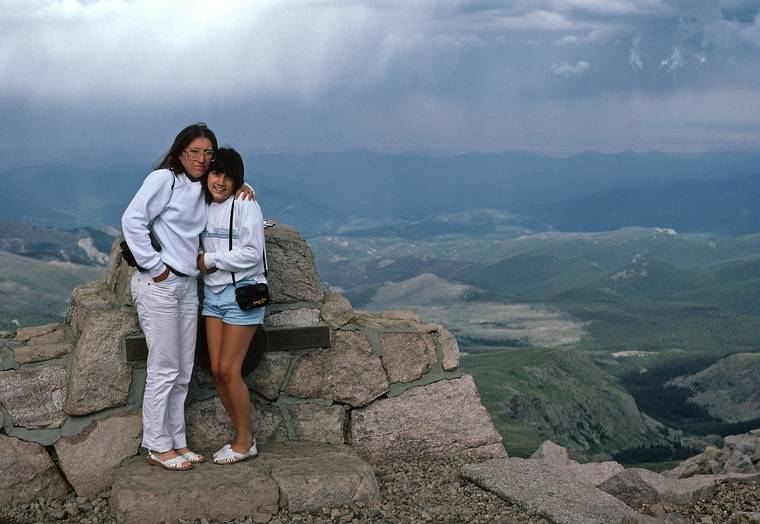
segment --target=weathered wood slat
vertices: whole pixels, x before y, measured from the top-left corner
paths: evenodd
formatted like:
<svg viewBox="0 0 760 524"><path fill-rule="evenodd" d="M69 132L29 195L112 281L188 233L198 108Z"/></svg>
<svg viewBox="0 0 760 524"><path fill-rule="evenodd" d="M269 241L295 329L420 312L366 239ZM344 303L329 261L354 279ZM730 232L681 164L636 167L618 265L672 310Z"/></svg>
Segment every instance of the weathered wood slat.
<svg viewBox="0 0 760 524"><path fill-rule="evenodd" d="M329 327L325 325L317 325L318 326L296 327L264 328L266 336L266 351L294 351L304 349L326 347L330 345ZM124 340L125 348L125 356L127 361L138 361L147 359L147 348L144 335L126 336ZM205 341L198 341L205 346Z"/></svg>

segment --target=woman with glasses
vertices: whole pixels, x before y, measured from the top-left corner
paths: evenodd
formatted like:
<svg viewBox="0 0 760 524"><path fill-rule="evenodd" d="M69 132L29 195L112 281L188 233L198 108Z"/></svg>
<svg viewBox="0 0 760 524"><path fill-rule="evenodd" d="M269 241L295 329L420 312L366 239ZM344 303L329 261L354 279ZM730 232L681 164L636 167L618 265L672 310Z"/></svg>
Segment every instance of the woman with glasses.
<svg viewBox="0 0 760 524"><path fill-rule="evenodd" d="M197 278L199 274L196 257L199 251L199 237L206 224L206 207L201 180L206 173L218 149L217 140L213 132L203 123L189 125L177 135L172 145L153 172L148 175L122 216L122 231L139 269L132 277L131 292L148 348L147 377L143 400L143 445L148 451L148 462L172 470L192 469L192 464L205 461L205 457L189 450L186 440L184 407L194 362L198 313Z"/></svg>

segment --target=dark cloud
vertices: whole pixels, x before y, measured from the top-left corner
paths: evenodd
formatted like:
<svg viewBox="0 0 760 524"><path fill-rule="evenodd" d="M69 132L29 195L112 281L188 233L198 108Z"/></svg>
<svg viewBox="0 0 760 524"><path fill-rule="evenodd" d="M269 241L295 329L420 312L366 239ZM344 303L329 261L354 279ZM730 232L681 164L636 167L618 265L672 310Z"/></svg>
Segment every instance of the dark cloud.
<svg viewBox="0 0 760 524"><path fill-rule="evenodd" d="M755 107L760 99L760 28L757 23L760 0L549 0L408 2L404 0L362 1L229 1L216 7L211 17L206 2L95 1L2 2L0 69L1 148L52 151L103 149L122 151L130 143L137 151L157 150L178 127L195 120L208 120L231 145L245 144L252 149L342 148L358 146L444 150L529 148L538 150L747 148L758 146L760 114L736 108Z"/></svg>

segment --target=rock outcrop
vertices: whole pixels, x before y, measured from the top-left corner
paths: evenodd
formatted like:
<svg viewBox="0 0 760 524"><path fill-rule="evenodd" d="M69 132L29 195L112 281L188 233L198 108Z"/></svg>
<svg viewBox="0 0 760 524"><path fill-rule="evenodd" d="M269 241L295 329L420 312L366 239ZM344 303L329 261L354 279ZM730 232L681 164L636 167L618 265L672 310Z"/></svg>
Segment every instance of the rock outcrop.
<svg viewBox="0 0 760 524"><path fill-rule="evenodd" d="M692 393L688 401L705 408L711 417L731 423L737 423L760 419L760 388L758 388L757 378L760 374L760 353L738 353L722 359L712 365L693 375L680 377L672 380L668 384L686 388Z"/></svg>
<svg viewBox="0 0 760 524"><path fill-rule="evenodd" d="M649 470L636 468L626 469L616 462L578 464L568 458L567 450L549 441L545 441L530 459L493 459L477 464L467 464L461 468L461 476L534 514L558 523L617 522L682 522L679 513L668 514L664 509L688 511L697 505L706 503L717 495L723 481L747 481L756 484L760 478L760 474L697 475L681 479L669 478ZM722 522L744 522L738 512L723 512Z"/></svg>
<svg viewBox="0 0 760 524"><path fill-rule="evenodd" d="M670 445L679 441L679 435L672 434L663 426L640 412L632 396L592 362L586 354L573 349L558 348L546 351L543 357L535 363L524 367L520 377L506 386L507 392L503 404L504 415L509 418L529 423L535 427L542 438L552 440L568 448L572 456L587 460L604 460L621 451L654 445Z"/></svg>
<svg viewBox="0 0 760 524"><path fill-rule="evenodd" d="M760 428L745 434L728 436L724 438L724 445L721 449L710 445L700 454L683 461L679 466L666 472L665 475L672 478L687 478L696 475L725 474L760 474Z"/></svg>

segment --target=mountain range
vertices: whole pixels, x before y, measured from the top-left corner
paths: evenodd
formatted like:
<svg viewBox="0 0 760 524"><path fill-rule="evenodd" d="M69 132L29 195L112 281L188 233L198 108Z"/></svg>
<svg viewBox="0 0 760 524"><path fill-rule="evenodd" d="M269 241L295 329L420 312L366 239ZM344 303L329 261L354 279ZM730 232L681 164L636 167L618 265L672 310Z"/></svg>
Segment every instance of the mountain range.
<svg viewBox="0 0 760 524"><path fill-rule="evenodd" d="M760 154L738 153L712 154L621 153L617 154L585 153L562 158L549 157L522 152L484 153L438 156L423 153L385 154L362 150L319 153L255 153L246 155L247 179L256 188L266 215L292 224L308 235L340 229L348 222L415 220L433 215L478 209L492 209L512 213L514 222L537 230L600 231L629 226L658 226L690 231L744 233L760 229L760 216L757 212L760 195ZM18 167L0 172L6 194L0 217L59 227L118 225L122 211L151 168L149 164L117 163L111 158L101 166L68 164Z"/></svg>

